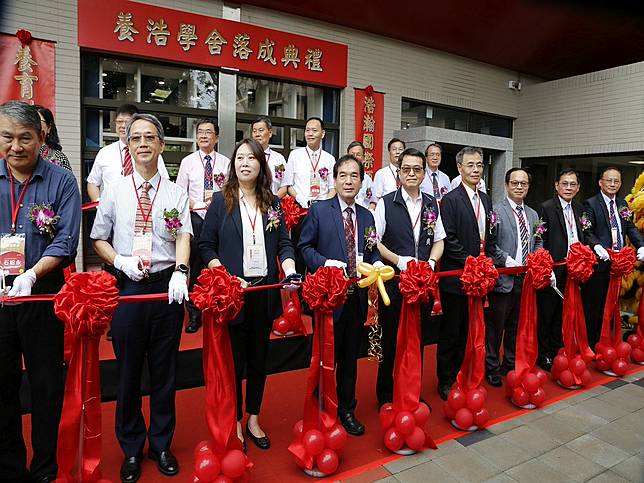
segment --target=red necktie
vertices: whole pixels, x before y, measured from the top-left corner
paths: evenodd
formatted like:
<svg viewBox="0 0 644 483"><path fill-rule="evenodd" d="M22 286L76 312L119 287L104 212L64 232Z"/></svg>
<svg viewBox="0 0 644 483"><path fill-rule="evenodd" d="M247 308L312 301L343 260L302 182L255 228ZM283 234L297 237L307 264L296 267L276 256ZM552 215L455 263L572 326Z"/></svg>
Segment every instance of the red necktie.
<svg viewBox="0 0 644 483"><path fill-rule="evenodd" d="M356 256L355 233L355 229L352 215L354 210L350 207L345 208L346 217L344 221L347 251L347 269L349 277L356 277Z"/></svg>
<svg viewBox="0 0 644 483"><path fill-rule="evenodd" d="M126 176L133 174L133 167L132 158L128 147L126 145L124 152L125 152L124 156L123 167L123 175Z"/></svg>
<svg viewBox="0 0 644 483"><path fill-rule="evenodd" d="M143 183L139 197L140 207L137 209L135 221L135 233L145 233L150 231L152 227L151 210L151 201L149 195L149 189L153 186L147 181ZM144 215L148 217L144 219Z"/></svg>

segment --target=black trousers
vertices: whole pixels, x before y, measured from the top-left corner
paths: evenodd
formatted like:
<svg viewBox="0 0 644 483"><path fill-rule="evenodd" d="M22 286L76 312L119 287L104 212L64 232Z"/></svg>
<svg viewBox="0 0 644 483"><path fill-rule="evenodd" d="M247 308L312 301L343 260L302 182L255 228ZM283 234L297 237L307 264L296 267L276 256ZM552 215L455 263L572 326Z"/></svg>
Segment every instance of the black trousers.
<svg viewBox="0 0 644 483"><path fill-rule="evenodd" d="M193 231L193 237L191 242L190 267L190 274L189 289L191 292L204 266L204 264L201 258L200 251L198 247L198 243L203 224L203 219L195 212L190 212ZM191 315L199 314L201 313L197 307L190 300L185 301L186 308Z"/></svg>
<svg viewBox="0 0 644 483"><path fill-rule="evenodd" d="M520 303L523 281L523 277L514 277L513 289L509 293L489 292L489 307L485 310L486 342L486 373L490 375L500 375L502 367L506 373L514 369L515 361L516 338L520 307ZM500 350L502 341L504 350L502 363L500 357Z"/></svg>
<svg viewBox="0 0 644 483"><path fill-rule="evenodd" d="M437 347L437 373L439 386L450 385L455 381L463 361L468 332L468 303L467 296L447 292L441 289L440 293L443 315Z"/></svg>
<svg viewBox="0 0 644 483"><path fill-rule="evenodd" d="M147 432L150 450L158 452L170 449L176 422L175 407L176 377L176 365L184 313L182 304L159 302L120 304L114 314L112 322L112 341L115 354L119 379L115 422L116 436L126 457L142 455ZM119 283L120 295L134 295L167 292L172 268L163 272L157 281L134 282L123 276ZM141 380L143 365L146 357L150 375L150 427L147 431L142 411Z"/></svg>
<svg viewBox="0 0 644 483"><path fill-rule="evenodd" d="M538 335L539 357L554 357L563 345L562 334L562 318L563 300L555 293L553 289L549 287L538 292L537 296L538 312ZM565 285L567 276L565 272L556 272L557 284L557 288L563 293L565 289Z"/></svg>
<svg viewBox="0 0 644 483"><path fill-rule="evenodd" d="M57 437L64 391L63 350L63 323L54 316L53 302L29 302L18 305L0 307L0 481L28 481L26 466L26 449L22 434L21 406L19 393L22 380L22 361L23 357L29 383L32 406L31 421L32 426L31 437L33 455L30 466L31 476L35 478L46 476L55 478L58 470L56 459ZM36 282L31 293L57 293L63 285L62 272L57 272Z"/></svg>
<svg viewBox="0 0 644 483"><path fill-rule="evenodd" d="M243 417L243 402L242 381L246 373L246 412L257 416L260 412L266 380L266 364L272 320L269 313L268 298L268 291L246 292L243 318L240 323L229 326L229 330L234 361L237 402L237 418L239 422Z"/></svg>
<svg viewBox="0 0 644 483"><path fill-rule="evenodd" d="M610 271L596 271L585 284L581 285L581 290L587 329L588 340L590 347L594 350L595 344L599 342L600 337L604 311L610 279Z"/></svg>
<svg viewBox="0 0 644 483"><path fill-rule="evenodd" d="M340 415L351 413L355 410L357 403L355 396L355 390L357 379L357 361L361 340L364 320L361 321L360 300L357 288L353 293L349 294L338 319L334 321L334 347L336 367L336 386L338 401L338 411Z"/></svg>

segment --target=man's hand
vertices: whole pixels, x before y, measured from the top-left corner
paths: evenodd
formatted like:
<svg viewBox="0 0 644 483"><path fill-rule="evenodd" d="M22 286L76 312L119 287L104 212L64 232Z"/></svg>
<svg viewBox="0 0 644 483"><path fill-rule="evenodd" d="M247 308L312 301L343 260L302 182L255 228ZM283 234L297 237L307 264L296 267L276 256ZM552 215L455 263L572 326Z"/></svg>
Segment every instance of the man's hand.
<svg viewBox="0 0 644 483"><path fill-rule="evenodd" d="M644 260L644 247L640 247L637 251L637 259L639 262L643 262Z"/></svg>
<svg viewBox="0 0 644 483"><path fill-rule="evenodd" d="M143 279L146 273L140 268L141 264L141 261L139 257L129 257L118 255L115 256L114 263L114 267L123 272L129 278L134 281L139 281Z"/></svg>
<svg viewBox="0 0 644 483"><path fill-rule="evenodd" d="M170 304L174 302L181 304L185 300L189 299L187 284L187 275L179 271L175 271L172 276L169 282L168 291L168 303Z"/></svg>
<svg viewBox="0 0 644 483"><path fill-rule="evenodd" d="M332 259L327 259L325 262L324 266L327 267L333 267L342 268L342 269L346 268L347 264L344 262Z"/></svg>
<svg viewBox="0 0 644 483"><path fill-rule="evenodd" d="M282 287L290 291L295 291L299 289L302 281L302 275L295 272L292 272L286 275L285 279L280 282L282 284L289 284Z"/></svg>
<svg viewBox="0 0 644 483"><path fill-rule="evenodd" d="M407 269L407 264L411 261L416 259L414 257L406 256L400 256L398 257L399 259L397 265L397 266L401 272Z"/></svg>
<svg viewBox="0 0 644 483"><path fill-rule="evenodd" d="M13 296L17 297L22 296L27 296L31 295L32 288L37 279L36 274L32 268L22 274L17 276L14 280L13 285L9 291L7 296Z"/></svg>
<svg viewBox="0 0 644 483"><path fill-rule="evenodd" d="M608 261L610 257L606 249L599 244L594 245L594 250L597 256L603 261Z"/></svg>
<svg viewBox="0 0 644 483"><path fill-rule="evenodd" d="M505 263L505 267L508 268L519 267L522 265L519 263L511 257L509 255L506 259Z"/></svg>

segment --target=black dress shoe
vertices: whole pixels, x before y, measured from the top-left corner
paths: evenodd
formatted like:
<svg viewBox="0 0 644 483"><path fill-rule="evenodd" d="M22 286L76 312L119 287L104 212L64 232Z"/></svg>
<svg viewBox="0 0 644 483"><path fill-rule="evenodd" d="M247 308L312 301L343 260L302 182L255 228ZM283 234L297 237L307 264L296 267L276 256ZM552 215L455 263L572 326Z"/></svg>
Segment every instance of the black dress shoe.
<svg viewBox="0 0 644 483"><path fill-rule="evenodd" d="M189 322L185 330L186 333L196 333L201 327L202 323L201 318L201 314L197 312L198 313L190 313Z"/></svg>
<svg viewBox="0 0 644 483"><path fill-rule="evenodd" d="M120 472L120 478L123 483L132 483L138 481L140 477L141 473L141 459L138 457L126 457L121 467Z"/></svg>
<svg viewBox="0 0 644 483"><path fill-rule="evenodd" d="M357 436L363 435L365 431L365 427L361 422L356 419L353 413L347 413L340 416L340 420L342 425L348 433L352 435Z"/></svg>
<svg viewBox="0 0 644 483"><path fill-rule="evenodd" d="M270 440L266 435L262 437L256 437L251 431L247 423L246 430L246 434L255 445L259 448L263 450L269 449L271 445Z"/></svg>
<svg viewBox="0 0 644 483"><path fill-rule="evenodd" d="M440 398L444 401L446 401L448 397L449 393L451 389L450 385L440 385L438 389L438 391Z"/></svg>
<svg viewBox="0 0 644 483"><path fill-rule="evenodd" d="M488 374L486 377L488 384L495 387L501 387L502 385L502 377L498 374Z"/></svg>
<svg viewBox="0 0 644 483"><path fill-rule="evenodd" d="M537 361L537 363L540 367L546 371L550 371L552 367L553 363L553 359L552 358L548 356L543 356L545 357L539 357Z"/></svg>
<svg viewBox="0 0 644 483"><path fill-rule="evenodd" d="M179 471L179 466L176 457L172 454L170 450L162 451L158 453L151 450L149 452L149 458L157 462L157 467L160 472L165 475L170 476L176 475Z"/></svg>

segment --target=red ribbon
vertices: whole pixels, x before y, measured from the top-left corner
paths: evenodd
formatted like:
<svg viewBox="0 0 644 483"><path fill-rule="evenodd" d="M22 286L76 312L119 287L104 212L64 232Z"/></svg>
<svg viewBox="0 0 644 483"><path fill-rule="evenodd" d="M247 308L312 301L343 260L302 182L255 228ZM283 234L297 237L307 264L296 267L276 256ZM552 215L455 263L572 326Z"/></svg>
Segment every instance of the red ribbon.
<svg viewBox="0 0 644 483"><path fill-rule="evenodd" d="M346 292L349 286L349 280L344 277L342 270L336 267L321 267L314 274L307 277L303 285L302 294L305 301L314 312L316 321L314 325L312 347L312 355L308 373L304 405L303 434L312 429L317 429L323 432L329 430L337 422L337 397L334 371L335 365L333 325L333 310L346 302ZM314 458L308 454L301 441L295 440L288 448L303 468L312 469L314 464ZM321 406L315 393L321 383L322 387L318 395L323 398Z"/></svg>
<svg viewBox="0 0 644 483"><path fill-rule="evenodd" d="M66 332L71 338L71 358L65 386L64 400L58 436L57 458L60 480L72 482L94 482L100 480L101 440L102 434L99 359L99 340L107 327L118 304L118 294L115 277L102 271L76 273L70 276L61 290L54 298L54 308L56 316L64 322Z"/></svg>
<svg viewBox="0 0 644 483"><path fill-rule="evenodd" d="M281 201L281 205L286 225L289 231L299 223L302 217L307 216L308 210L301 207L296 201L294 197L286 196Z"/></svg>
<svg viewBox="0 0 644 483"><path fill-rule="evenodd" d="M515 358L515 368L517 384L521 384L524 378L534 367L538 353L537 332L537 317L536 292L549 286L553 263L553 259L547 250L540 248L535 252L528 255L527 260L528 270L523 282L520 304L520 314L518 323Z"/></svg>
<svg viewBox="0 0 644 483"><path fill-rule="evenodd" d="M636 254L633 247L625 247L619 251L609 250L611 263L610 278L604 310L602 324L600 339L600 343L613 347L620 342L622 342L621 317L618 305L622 277L630 274L634 269L634 265L636 261Z"/></svg>
<svg viewBox="0 0 644 483"><path fill-rule="evenodd" d="M641 338L639 339L644 341L644 289L641 292L639 304L638 309L638 314L637 335Z"/></svg>

